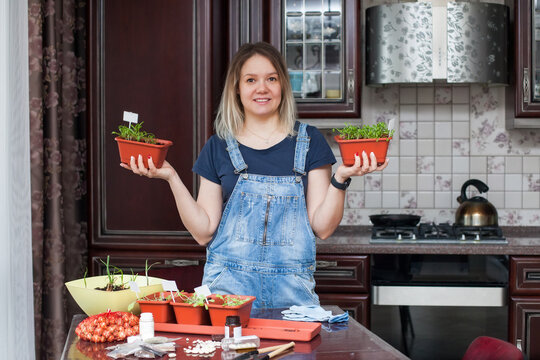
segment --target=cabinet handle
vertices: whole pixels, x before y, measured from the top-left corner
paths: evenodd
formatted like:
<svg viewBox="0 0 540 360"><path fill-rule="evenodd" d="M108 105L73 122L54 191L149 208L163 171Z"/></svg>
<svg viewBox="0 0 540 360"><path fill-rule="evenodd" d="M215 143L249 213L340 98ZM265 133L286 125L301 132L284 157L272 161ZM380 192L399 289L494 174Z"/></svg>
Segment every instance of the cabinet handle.
<svg viewBox="0 0 540 360"><path fill-rule="evenodd" d="M316 261L316 265L317 269L320 269L332 267L336 267L337 265L337 261Z"/></svg>
<svg viewBox="0 0 540 360"><path fill-rule="evenodd" d="M353 102L354 104L355 84L355 80L354 73L355 75L354 69L349 69L348 72L347 90L348 98L348 102L352 104Z"/></svg>
<svg viewBox="0 0 540 360"><path fill-rule="evenodd" d="M523 352L522 345L522 341L521 339L517 339L516 342L516 346L519 350Z"/></svg>
<svg viewBox="0 0 540 360"><path fill-rule="evenodd" d="M194 266L198 266L199 264L199 260L192 260L180 259L177 259L173 260L165 260L164 263L166 265L170 265L178 267Z"/></svg>
<svg viewBox="0 0 540 360"><path fill-rule="evenodd" d="M527 272L526 275L526 279L529 280L536 280L536 281L540 280L540 273L538 272Z"/></svg>
<svg viewBox="0 0 540 360"><path fill-rule="evenodd" d="M529 103L530 99L530 95L529 76L529 70L528 68L524 68L523 71L523 100L525 103Z"/></svg>

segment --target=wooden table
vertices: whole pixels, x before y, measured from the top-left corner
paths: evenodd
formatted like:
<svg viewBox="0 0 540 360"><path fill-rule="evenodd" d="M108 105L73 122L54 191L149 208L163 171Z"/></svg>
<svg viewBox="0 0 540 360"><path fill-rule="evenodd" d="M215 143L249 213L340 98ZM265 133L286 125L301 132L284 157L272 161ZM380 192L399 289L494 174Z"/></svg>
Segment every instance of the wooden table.
<svg viewBox="0 0 540 360"><path fill-rule="evenodd" d="M340 323L334 324L322 323L321 333L308 342L297 342L294 351L283 355L287 360L302 359L325 359L338 360L342 359L353 360L368 359L372 360L387 359L409 359L356 321L351 318L347 323ZM78 339L75 333L75 327L87 316L80 314L73 318L62 356L62 360L83 359L112 359L107 357L105 348L112 345L112 343L96 344ZM189 344L196 339L209 340L211 336L188 334L166 333L156 333L156 335L178 338L182 338L176 341L178 345L175 360L196 360L200 359L221 360L221 350L217 351L213 357L189 356L182 349L187 343L186 339L189 338ZM256 318L266 318L281 319L280 310L257 310L251 315ZM271 340L261 339L261 347L265 347L284 343L288 341ZM325 306L326 309L331 310L335 314L342 313L341 309L335 306ZM166 355L163 359L170 359Z"/></svg>

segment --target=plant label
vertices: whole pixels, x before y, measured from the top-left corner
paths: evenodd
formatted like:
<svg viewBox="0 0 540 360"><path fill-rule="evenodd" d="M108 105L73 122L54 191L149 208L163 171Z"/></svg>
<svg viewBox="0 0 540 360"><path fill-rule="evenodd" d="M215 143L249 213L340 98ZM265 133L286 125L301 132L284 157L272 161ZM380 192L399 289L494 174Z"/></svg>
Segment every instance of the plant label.
<svg viewBox="0 0 540 360"><path fill-rule="evenodd" d="M138 294L140 291L139 287L137 283L133 281L129 281L129 286L132 291L136 293L136 294L138 298Z"/></svg>
<svg viewBox="0 0 540 360"><path fill-rule="evenodd" d="M126 111L124 111L123 114L123 120L130 123L138 123L138 115L139 114Z"/></svg>
<svg viewBox="0 0 540 360"><path fill-rule="evenodd" d="M202 295L205 297L210 296L211 294L211 292L208 286L206 285L202 285L194 289L195 293L198 295Z"/></svg>
<svg viewBox="0 0 540 360"><path fill-rule="evenodd" d="M173 302L175 302L174 295L173 297L173 292L178 292L178 289L175 281L166 280L162 280L162 283L163 289L166 293L167 291L171 293L171 295Z"/></svg>
<svg viewBox="0 0 540 360"><path fill-rule="evenodd" d="M167 280L162 280L162 284L164 292L165 291L178 291L178 289L175 281Z"/></svg>

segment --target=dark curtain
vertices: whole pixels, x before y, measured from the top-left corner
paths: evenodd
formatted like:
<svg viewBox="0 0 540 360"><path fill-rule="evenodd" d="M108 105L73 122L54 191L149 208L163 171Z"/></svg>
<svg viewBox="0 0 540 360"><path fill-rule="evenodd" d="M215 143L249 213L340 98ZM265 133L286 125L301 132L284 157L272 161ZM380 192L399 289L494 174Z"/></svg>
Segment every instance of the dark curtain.
<svg viewBox="0 0 540 360"><path fill-rule="evenodd" d="M86 178L86 55L85 47L86 17L86 2L79 0L28 0L29 12L30 121L33 261L36 359L60 359L72 315L80 311L65 288L64 282L82 277L86 266L87 251Z"/></svg>

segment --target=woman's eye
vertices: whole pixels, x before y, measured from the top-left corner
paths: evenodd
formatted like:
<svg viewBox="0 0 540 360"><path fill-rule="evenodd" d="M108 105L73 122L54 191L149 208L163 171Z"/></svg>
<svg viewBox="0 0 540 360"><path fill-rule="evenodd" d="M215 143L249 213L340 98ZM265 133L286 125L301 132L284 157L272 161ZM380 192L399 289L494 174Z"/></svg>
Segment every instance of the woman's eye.
<svg viewBox="0 0 540 360"><path fill-rule="evenodd" d="M275 81L277 81L277 77L269 77L268 80L272 82Z"/></svg>
<svg viewBox="0 0 540 360"><path fill-rule="evenodd" d="M255 81L253 78L248 78L246 81L246 82L251 83Z"/></svg>

